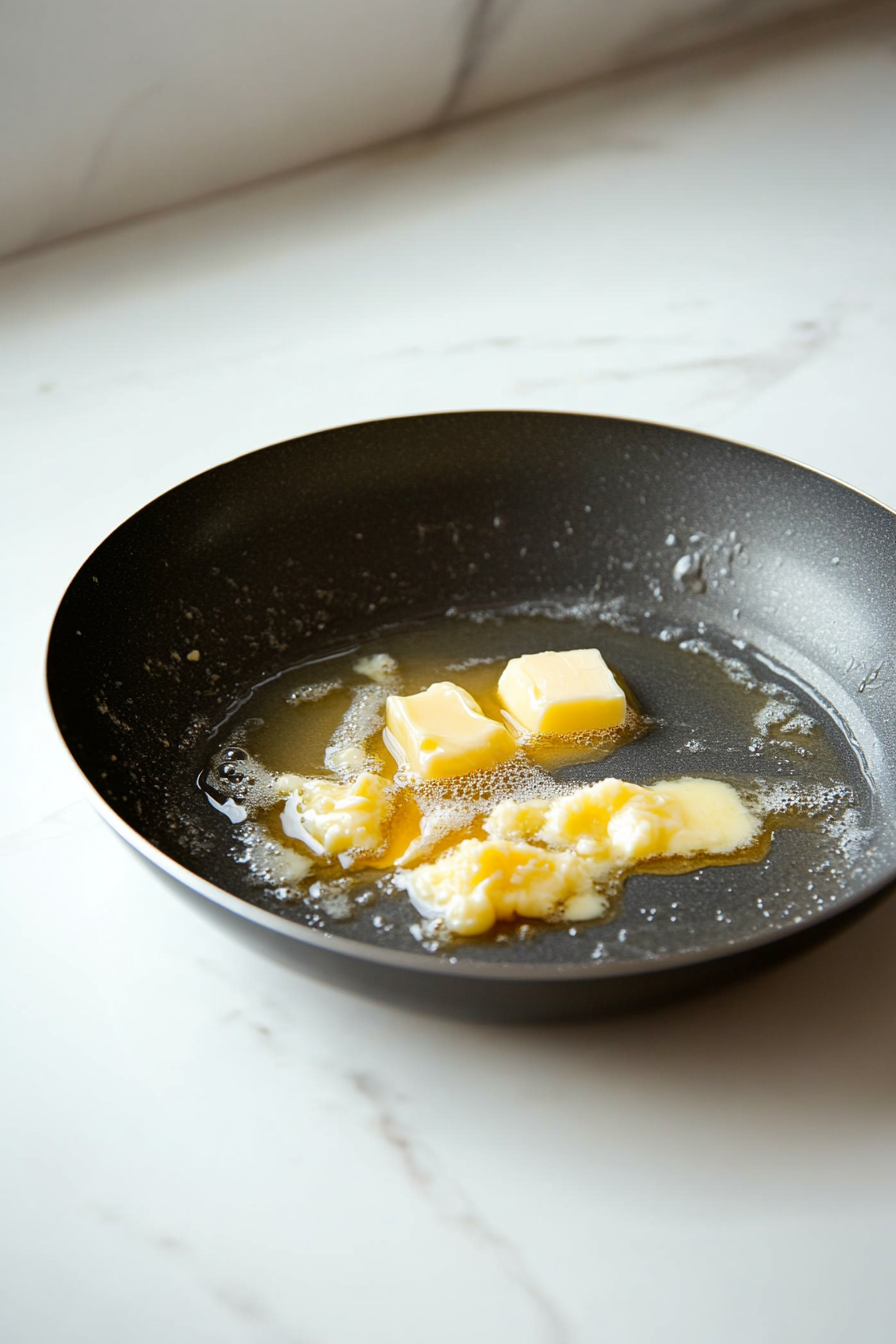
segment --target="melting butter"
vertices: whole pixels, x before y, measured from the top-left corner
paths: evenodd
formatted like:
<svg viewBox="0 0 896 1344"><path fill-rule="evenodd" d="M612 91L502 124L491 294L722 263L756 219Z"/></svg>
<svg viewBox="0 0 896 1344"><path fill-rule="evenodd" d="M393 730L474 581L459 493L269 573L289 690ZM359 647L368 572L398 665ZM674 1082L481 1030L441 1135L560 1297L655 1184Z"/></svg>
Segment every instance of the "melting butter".
<svg viewBox="0 0 896 1344"><path fill-rule="evenodd" d="M391 808L390 786L380 777L365 770L349 784L323 779L280 776L278 787L291 789L280 818L285 835L303 842L316 856L336 856L345 867L350 866L357 854L375 852L384 846L385 828Z"/></svg>
<svg viewBox="0 0 896 1344"><path fill-rule="evenodd" d="M686 778L645 787L609 778L556 799L500 802L485 821L487 840L467 839L428 864L402 871L397 880L422 915L441 918L452 933L485 934L497 921L516 917L579 920L594 918L607 911L610 891L638 862L663 857L732 853L749 845L757 836L761 821L748 809L732 786L717 780Z"/></svg>
<svg viewBox="0 0 896 1344"><path fill-rule="evenodd" d="M674 781L661 781L649 789L611 777L558 798L517 803L509 799L495 806L484 825L487 832L505 839L535 841L553 848L571 848L584 855L624 864L655 857L685 856L696 853L723 854L745 847L755 839L759 823L730 784L715 780L687 777Z"/></svg>
<svg viewBox="0 0 896 1344"><path fill-rule="evenodd" d="M489 840L467 839L432 863L398 873L395 883L406 890L416 908L427 917L440 917L451 932L469 936L485 933L498 921L518 917L548 919L563 909L571 918L590 919L606 912L609 904L607 896L595 890L595 883L609 875L605 866L581 857L572 851L553 853L529 844L492 838Z"/></svg>

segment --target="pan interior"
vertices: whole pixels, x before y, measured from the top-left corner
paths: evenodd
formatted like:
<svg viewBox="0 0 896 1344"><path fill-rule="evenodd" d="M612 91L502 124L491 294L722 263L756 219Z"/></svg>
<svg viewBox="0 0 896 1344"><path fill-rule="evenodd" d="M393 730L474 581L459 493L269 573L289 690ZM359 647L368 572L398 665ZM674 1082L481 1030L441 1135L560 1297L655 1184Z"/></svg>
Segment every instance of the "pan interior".
<svg viewBox="0 0 896 1344"><path fill-rule="evenodd" d="M209 739L209 772L200 772L199 785L221 800L242 786L221 777L214 764L237 744L273 772L321 772L325 742L365 678L354 669L363 655L388 652L398 663L403 689L410 693L447 676L485 700L507 658L544 649L598 646L624 680L647 720L647 730L600 759L548 762L554 778L579 785L612 775L643 784L689 774L723 779L779 808L772 837L749 854L688 871L650 871L632 876L607 920L570 925L533 922L499 926L485 937L442 940L432 936L406 896L375 870L285 885L266 857L265 833L253 819L234 826L219 814L213 820L232 865L223 882L246 899L292 921L361 942L458 961L563 963L628 962L725 947L800 924L831 908L870 875L875 863L867 851L879 821L873 787L845 724L789 671L722 633L649 623L650 630L589 603L561 603L462 612L385 631L364 643L332 650L264 682ZM277 809L268 814L269 834L283 841ZM304 699L304 689L335 687L319 701Z"/></svg>
<svg viewBox="0 0 896 1344"><path fill-rule="evenodd" d="M252 453L182 484L125 522L87 561L64 597L49 640L48 685L59 728L84 774L121 821L185 870L256 907L266 905L298 933L304 911L275 900L232 856L233 829L196 788L222 721L248 715L247 698L265 681L258 703L310 661L369 642L408 662L414 641L439 627L452 644L452 661L552 647L597 645L626 678L656 726L593 769L579 768L582 780L610 773L639 782L683 774L796 780L844 790L828 835L806 825L780 829L762 863L629 878L621 911L602 928L544 930L533 938L465 944L462 956L494 962L662 961L669 953L725 951L816 920L891 882L896 874L896 717L893 713L896 539L893 514L856 493L781 459L682 430L593 417L525 412L473 412L353 425ZM364 941L410 951L422 966L449 953L427 951L409 932L408 910L382 898L329 928L332 949L350 951ZM751 753L764 682L777 684L820 725L802 757L776 733ZM759 690L750 692L724 672L723 659L739 661Z"/></svg>

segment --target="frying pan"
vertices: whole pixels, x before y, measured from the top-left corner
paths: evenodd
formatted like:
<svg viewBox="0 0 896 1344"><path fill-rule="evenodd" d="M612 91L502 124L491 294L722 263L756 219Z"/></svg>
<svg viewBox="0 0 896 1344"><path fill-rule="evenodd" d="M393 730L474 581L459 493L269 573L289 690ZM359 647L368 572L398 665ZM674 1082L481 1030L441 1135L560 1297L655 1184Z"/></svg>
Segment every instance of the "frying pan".
<svg viewBox="0 0 896 1344"><path fill-rule="evenodd" d="M347 426L268 447L199 475L148 504L102 543L71 582L53 623L46 665L50 698L59 729L107 821L143 855L196 895L189 897L238 935L318 978L403 1005L476 1019L531 1020L593 1014L647 1004L752 970L832 933L896 884L896 699L893 688L896 623L896 515L827 477L762 452L680 429L607 418L535 412L468 412L395 419ZM700 875L652 874L629 879L618 919L599 928L551 928L529 939L481 940L451 955L423 947L408 934L408 918L310 928L230 858L231 822L209 806L196 784L218 726L261 680L387 629L450 613L511 609L524 601L560 618L584 602L611 644L636 628L661 640L703 640L750 660L759 675L781 669L834 741L852 800L852 846L821 896L807 880L819 839L806 829L779 833L764 864L708 868ZM644 779L706 771L684 768L667 698L682 691L651 678L650 658L635 670L637 694L661 727L599 771ZM739 760L747 744L715 724L711 761Z"/></svg>

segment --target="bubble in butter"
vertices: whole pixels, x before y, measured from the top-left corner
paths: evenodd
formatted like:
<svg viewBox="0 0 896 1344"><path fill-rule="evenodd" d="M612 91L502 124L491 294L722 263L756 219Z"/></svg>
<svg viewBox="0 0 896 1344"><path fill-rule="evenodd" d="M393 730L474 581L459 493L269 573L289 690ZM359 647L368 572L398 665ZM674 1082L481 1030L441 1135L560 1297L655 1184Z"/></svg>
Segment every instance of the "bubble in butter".
<svg viewBox="0 0 896 1344"><path fill-rule="evenodd" d="M518 803L507 799L492 810L485 823L488 839L466 839L431 863L398 874L396 879L422 915L441 918L450 932L467 935L486 933L497 921L515 917L586 920L607 912L608 892L631 867L646 859L699 854L728 854L745 847L755 839L761 824L732 786L716 780L687 778L644 787L610 778L558 798Z"/></svg>

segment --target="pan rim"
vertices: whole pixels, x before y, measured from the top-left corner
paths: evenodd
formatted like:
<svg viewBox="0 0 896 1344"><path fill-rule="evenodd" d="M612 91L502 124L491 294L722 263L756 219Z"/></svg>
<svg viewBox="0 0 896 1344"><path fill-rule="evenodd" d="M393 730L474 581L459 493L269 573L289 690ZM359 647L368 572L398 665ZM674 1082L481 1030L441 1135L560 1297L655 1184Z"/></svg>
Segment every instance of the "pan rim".
<svg viewBox="0 0 896 1344"><path fill-rule="evenodd" d="M867 501L896 520L896 511L866 492L830 474L773 451L685 426L641 419L573 411L483 407L396 415L330 426L244 452L190 476L146 502L99 541L70 580L55 610L47 639L44 661L44 693L56 732L79 773L91 804L111 829L152 864L183 885L237 917L315 949L401 971L481 981L561 983L610 980L662 973L730 958L781 942L835 919L872 898L896 892L896 869L885 874L881 880L854 892L835 905L802 917L799 923L769 929L735 941L728 946L669 953L630 961L537 963L487 962L451 962L446 958L380 947L332 932L315 930L255 905L200 876L157 847L121 817L94 786L69 745L58 720L48 682L49 649L63 605L75 583L100 549L116 534L144 512L191 483L255 455L324 434L396 422L467 416L512 415L590 420L683 433L766 457L824 480Z"/></svg>

